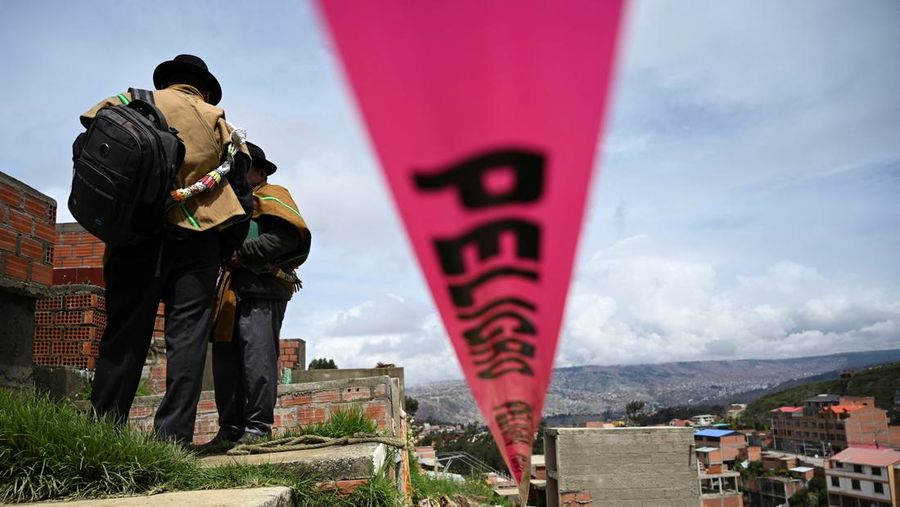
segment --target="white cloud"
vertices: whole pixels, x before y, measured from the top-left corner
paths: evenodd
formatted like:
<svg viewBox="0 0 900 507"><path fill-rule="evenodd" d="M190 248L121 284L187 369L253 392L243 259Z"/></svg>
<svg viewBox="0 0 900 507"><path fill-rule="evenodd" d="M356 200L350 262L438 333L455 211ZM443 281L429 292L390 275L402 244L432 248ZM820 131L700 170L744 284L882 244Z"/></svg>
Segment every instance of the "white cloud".
<svg viewBox="0 0 900 507"><path fill-rule="evenodd" d="M630 364L684 360L790 357L862 350L900 347L900 294L895 290L848 285L847 280L827 279L810 267L787 261L778 262L759 275L717 280L715 267L707 263L683 260L663 254L646 237L639 251L619 245L606 251L597 252L583 269L584 273L573 287L558 365L595 364Z"/></svg>
<svg viewBox="0 0 900 507"><path fill-rule="evenodd" d="M384 335L395 333L405 334L421 330L427 311L424 307L412 304L400 297L393 294L383 294L374 300L370 300L355 306L346 311L341 311L336 313L327 331L330 336Z"/></svg>

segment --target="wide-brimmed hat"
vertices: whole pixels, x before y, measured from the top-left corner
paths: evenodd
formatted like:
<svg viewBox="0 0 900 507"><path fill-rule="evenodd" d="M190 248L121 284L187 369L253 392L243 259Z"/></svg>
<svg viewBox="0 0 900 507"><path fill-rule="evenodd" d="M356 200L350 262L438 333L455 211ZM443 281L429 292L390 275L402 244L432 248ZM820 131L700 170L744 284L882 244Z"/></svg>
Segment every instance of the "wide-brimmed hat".
<svg viewBox="0 0 900 507"><path fill-rule="evenodd" d="M154 86L158 89L163 89L167 84L168 78L174 74L190 74L196 76L206 85L206 89L209 93L209 98L208 102L213 105L218 104L221 99L222 93L221 87L218 81L209 71L204 61L199 57L192 55L183 54L176 56L173 60L165 61L158 65L154 71L153 76Z"/></svg>
<svg viewBox="0 0 900 507"><path fill-rule="evenodd" d="M250 142L246 142L247 146L252 159L252 166L260 168L265 171L267 176L272 174L277 171L277 166L273 163L267 160L264 151L258 146Z"/></svg>

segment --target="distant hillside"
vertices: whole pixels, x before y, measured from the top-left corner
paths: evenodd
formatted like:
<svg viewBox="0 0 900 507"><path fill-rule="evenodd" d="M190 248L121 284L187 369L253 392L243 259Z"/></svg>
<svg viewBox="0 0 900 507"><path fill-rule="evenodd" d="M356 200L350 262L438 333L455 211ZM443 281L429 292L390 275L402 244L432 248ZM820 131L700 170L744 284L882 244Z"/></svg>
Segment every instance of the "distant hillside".
<svg viewBox="0 0 900 507"><path fill-rule="evenodd" d="M889 411L895 421L898 415L894 409L894 393L900 389L900 363L894 363L865 369L854 372L850 378L845 380L833 375L831 379L802 384L782 390L778 389L774 393L762 397L750 403L744 413L744 418L751 421L766 422L772 409L782 406L791 405L799 405L802 400L821 393L840 394L855 396L876 396L876 406Z"/></svg>
<svg viewBox="0 0 900 507"><path fill-rule="evenodd" d="M900 361L900 349L850 353L813 357L767 360L705 361L622 366L584 366L555 369L543 415L623 413L626 402L634 400L645 401L648 412L668 406L687 405L709 405L748 401L771 392L812 380L834 378L843 370L864 368L868 366ZM409 387L407 393L419 400L417 419L467 423L482 420L468 389L463 381L446 381Z"/></svg>

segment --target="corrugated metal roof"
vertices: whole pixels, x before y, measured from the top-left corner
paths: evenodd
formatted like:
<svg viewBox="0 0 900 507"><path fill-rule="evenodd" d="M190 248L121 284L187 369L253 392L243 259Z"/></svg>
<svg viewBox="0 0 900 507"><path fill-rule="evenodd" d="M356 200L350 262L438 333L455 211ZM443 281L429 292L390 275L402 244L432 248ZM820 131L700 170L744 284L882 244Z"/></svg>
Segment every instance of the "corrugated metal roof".
<svg viewBox="0 0 900 507"><path fill-rule="evenodd" d="M779 412L792 413L800 411L804 410L803 409L802 407L784 406L783 406L772 410L772 412L778 411Z"/></svg>
<svg viewBox="0 0 900 507"><path fill-rule="evenodd" d="M804 403L813 402L840 402L840 395L824 394L819 394L819 395L802 400Z"/></svg>
<svg viewBox="0 0 900 507"><path fill-rule="evenodd" d="M696 449L696 452L705 453L707 453L719 450L719 448L715 447L701 447Z"/></svg>
<svg viewBox="0 0 900 507"><path fill-rule="evenodd" d="M881 466L889 466L900 462L900 452L891 450L879 449L872 449L855 447L851 447L833 456L833 457L830 459L853 464Z"/></svg>
<svg viewBox="0 0 900 507"><path fill-rule="evenodd" d="M705 437L718 438L729 435L735 434L734 430L705 429L703 430L699 430L694 433L695 436Z"/></svg>

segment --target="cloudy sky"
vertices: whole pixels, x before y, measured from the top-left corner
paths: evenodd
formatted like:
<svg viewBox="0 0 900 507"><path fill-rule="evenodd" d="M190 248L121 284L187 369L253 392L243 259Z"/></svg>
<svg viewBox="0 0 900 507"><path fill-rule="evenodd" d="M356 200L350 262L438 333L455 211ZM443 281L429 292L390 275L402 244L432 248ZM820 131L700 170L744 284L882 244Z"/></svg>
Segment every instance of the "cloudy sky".
<svg viewBox="0 0 900 507"><path fill-rule="evenodd" d="M647 0L632 3L621 44L620 64L605 141L598 144L598 170L580 246L556 365L621 364L683 360L785 357L900 347L900 3L893 1L707 1L690 3ZM132 86L151 88L153 67L181 52L203 56L224 87L221 107L281 167L272 180L291 189L314 233L313 251L301 274L306 288L290 303L282 336L307 338L309 357L332 357L341 367L369 367L380 361L405 365L409 384L462 376L389 197L331 48L309 2L260 1L239 6L204 0L153 3L5 0L0 7L0 47L4 47L4 76L0 83L0 169L58 199L60 222L72 220L64 206L70 181L70 144L79 130L78 115L98 100Z"/></svg>

